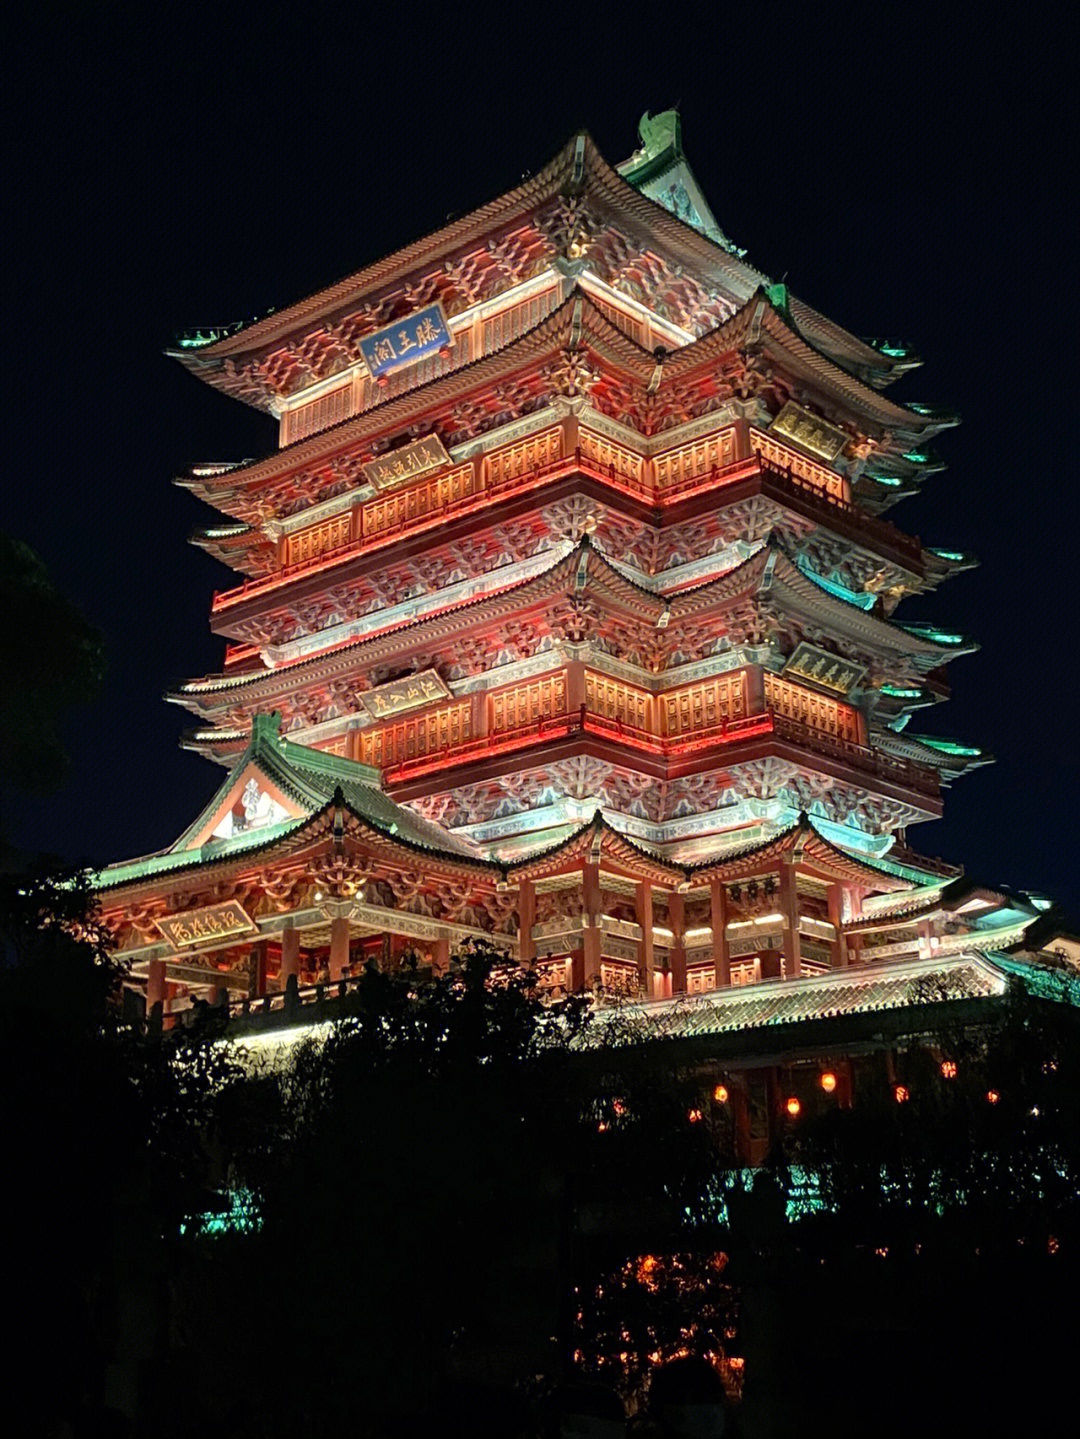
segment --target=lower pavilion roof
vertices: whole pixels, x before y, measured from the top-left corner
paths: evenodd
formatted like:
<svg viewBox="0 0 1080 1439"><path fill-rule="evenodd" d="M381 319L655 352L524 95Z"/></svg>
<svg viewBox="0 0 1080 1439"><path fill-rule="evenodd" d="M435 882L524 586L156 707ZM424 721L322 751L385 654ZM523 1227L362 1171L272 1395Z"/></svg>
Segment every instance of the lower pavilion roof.
<svg viewBox="0 0 1080 1439"><path fill-rule="evenodd" d="M380 789L378 770L279 738L279 716L257 715L249 744L203 811L171 847L155 854L106 867L95 876L95 887L100 891L152 880L155 876L242 859L297 844L315 820L337 807L345 810L373 836L417 855L488 870L495 879L500 871L488 863L470 840L443 829L395 802ZM245 787L253 782L258 795L271 797L270 821L223 837L214 832L239 803Z"/></svg>
<svg viewBox="0 0 1080 1439"><path fill-rule="evenodd" d="M1029 983L1038 996L1059 999L1080 1007L1080 981L1074 976L1051 980L1061 972L993 952L982 953L974 950L956 955L848 968L793 980L776 979L747 986L654 1002L598 1009L580 1039L583 1048L659 1040L697 1038L899 1010L912 1010L947 1002L1003 997L1013 977Z"/></svg>
<svg viewBox="0 0 1080 1439"><path fill-rule="evenodd" d="M379 787L377 770L282 739L277 715L258 715L250 743L205 808L172 847L155 854L106 867L94 877L98 892L151 885L160 877L265 858L265 863L278 862L347 816L355 829L380 849L398 851L413 864L458 867L511 886L550 873L571 861L602 858L644 881L684 888L710 878L737 880L784 859L799 861L839 881L854 882L875 893L917 889L928 883L938 891L941 879L918 870L917 860L901 867L831 844L804 813L795 824L763 841L733 849L703 864L683 866L625 835L597 810L591 821L556 843L504 863L486 858L472 840L450 831L389 798ZM244 794L264 810L261 822L237 829L231 817L244 809Z"/></svg>
<svg viewBox="0 0 1080 1439"><path fill-rule="evenodd" d="M952 1019L959 1004L971 1019L973 1006L1002 999L1013 982L1019 982L1037 999L1080 1007L1080 980L1074 971L1033 959L974 949L951 955L851 967L791 980L782 979L656 1001L596 1004L589 1022L573 1041L578 1051L632 1047L659 1042L703 1041L756 1058L854 1039L874 1043L887 1031L922 1033L939 1023L943 1008ZM239 1022L243 1043L257 1063L274 1062L273 1056L332 1023L332 1010L323 1005L318 1018L282 1008L279 996L270 996L261 1011L256 1005Z"/></svg>

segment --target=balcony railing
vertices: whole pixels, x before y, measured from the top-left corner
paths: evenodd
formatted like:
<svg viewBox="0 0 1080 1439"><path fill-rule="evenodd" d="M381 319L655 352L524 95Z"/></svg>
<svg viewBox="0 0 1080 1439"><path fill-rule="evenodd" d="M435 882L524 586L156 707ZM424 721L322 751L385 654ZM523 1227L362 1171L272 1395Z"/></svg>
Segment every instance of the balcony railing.
<svg viewBox="0 0 1080 1439"><path fill-rule="evenodd" d="M413 756L385 768L384 779L390 785L402 784L423 774L514 751L571 734L593 735L663 759L675 759L724 745L769 735L825 758L838 760L874 777L936 797L940 789L936 771L879 752L767 710L672 737L659 735L587 710L583 705L580 710L546 716L435 751Z"/></svg>
<svg viewBox="0 0 1080 1439"><path fill-rule="evenodd" d="M579 474L599 480L613 489L661 510L685 500L692 495L759 475L765 478L768 491L781 502L795 498L805 510L809 505L823 525L832 527L859 542L893 552L908 567L922 573L921 543L886 521L868 515L856 505L760 453L657 487L649 460L642 460L640 478L624 463L606 462L578 446L571 454L555 457L500 478L492 478L486 456L457 496L447 497L439 475L402 493L402 518L387 522L388 495L359 505L354 536L347 542L266 575L249 579L230 590L215 592L213 606L215 613L282 585L298 577L335 566L356 555L445 524L449 519L481 508L507 494L518 494L566 475Z"/></svg>

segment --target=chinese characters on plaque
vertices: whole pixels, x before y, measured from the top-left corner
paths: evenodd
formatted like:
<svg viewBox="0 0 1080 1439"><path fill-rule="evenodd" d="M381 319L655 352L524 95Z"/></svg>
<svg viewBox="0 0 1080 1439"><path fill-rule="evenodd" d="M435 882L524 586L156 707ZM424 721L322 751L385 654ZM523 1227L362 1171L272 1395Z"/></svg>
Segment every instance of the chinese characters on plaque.
<svg viewBox="0 0 1080 1439"><path fill-rule="evenodd" d="M799 644L786 663L782 672L786 678L808 681L820 687L846 696L859 683L866 671L866 667L837 657L808 643Z"/></svg>
<svg viewBox="0 0 1080 1439"><path fill-rule="evenodd" d="M239 902L234 900L218 905L189 911L155 920L155 924L165 939L175 951L189 946L215 940L228 941L255 930L256 926Z"/></svg>
<svg viewBox="0 0 1080 1439"><path fill-rule="evenodd" d="M827 423L803 408L789 401L771 425L769 433L794 441L804 449L830 463L836 460L848 442L848 437L845 432Z"/></svg>
<svg viewBox="0 0 1080 1439"><path fill-rule="evenodd" d="M440 304L433 304L359 339L359 347L373 379L392 370L428 357L454 343Z"/></svg>
<svg viewBox="0 0 1080 1439"><path fill-rule="evenodd" d="M391 488L449 463L450 458L437 435L432 434L411 442L362 466L364 477L379 489Z"/></svg>
<svg viewBox="0 0 1080 1439"><path fill-rule="evenodd" d="M434 670L428 670L377 687L360 695L360 700L369 713L376 718L393 716L450 696L450 691Z"/></svg>

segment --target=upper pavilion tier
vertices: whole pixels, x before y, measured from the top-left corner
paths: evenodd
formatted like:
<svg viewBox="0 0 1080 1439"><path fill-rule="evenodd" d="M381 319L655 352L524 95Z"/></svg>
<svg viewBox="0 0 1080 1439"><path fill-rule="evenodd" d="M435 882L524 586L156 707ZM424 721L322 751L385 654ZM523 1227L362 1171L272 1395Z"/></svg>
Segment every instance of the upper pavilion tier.
<svg viewBox="0 0 1080 1439"><path fill-rule="evenodd" d="M546 167L492 202L296 303L254 322L189 333L178 341L174 353L195 375L250 404L276 413L283 399L362 359L354 342L364 333L436 300L449 318L536 276L556 261L580 261L601 280L693 337L706 333L769 281L719 231L684 160L676 123L669 136L652 136L637 155L617 169L609 166L587 133L576 134ZM816 348L877 385L886 384L912 366L912 356L898 347L858 339L794 297L789 298L793 320ZM681 206L679 189L695 191L692 206Z"/></svg>
<svg viewBox="0 0 1080 1439"><path fill-rule="evenodd" d="M608 166L587 134L576 135L548 166L509 193L313 296L254 323L186 336L171 353L201 379L280 418L283 446L396 399L400 391L469 365L501 348L581 286L641 350L647 367L662 348L673 376L695 361L695 342L726 325L753 297L764 293L783 317L806 370L843 391L852 379L863 389L879 389L915 363L905 346L859 340L812 309L749 264L721 233L683 157L677 115L642 120L643 149L617 169ZM363 352L364 337L430 306L441 306L451 340L437 355L374 383ZM953 418L919 405L904 413L908 443L884 450L865 466L868 503L890 503L939 465L933 453L910 436L925 438ZM896 429L899 407L885 406L876 423ZM671 360L690 350L681 367Z"/></svg>
<svg viewBox="0 0 1080 1439"><path fill-rule="evenodd" d="M895 404L811 346L793 325L790 314L760 289L712 331L676 350L649 348L638 340L617 310L594 293L585 274L563 278L551 292L552 308L528 328L463 362L437 359L394 371L381 384L368 379L341 380L340 388L354 391L348 414L258 461L200 466L179 482L224 514L253 527L304 511L345 486L363 498L365 465L420 433L436 434L454 458L463 447L479 448L509 425L562 399L577 399L646 458L675 446L688 431L699 432L709 416L738 403L768 427L790 401L835 429L831 466L868 510L879 509L897 496L879 481L879 471L918 473L918 456L929 456L928 441L954 421L951 417Z"/></svg>

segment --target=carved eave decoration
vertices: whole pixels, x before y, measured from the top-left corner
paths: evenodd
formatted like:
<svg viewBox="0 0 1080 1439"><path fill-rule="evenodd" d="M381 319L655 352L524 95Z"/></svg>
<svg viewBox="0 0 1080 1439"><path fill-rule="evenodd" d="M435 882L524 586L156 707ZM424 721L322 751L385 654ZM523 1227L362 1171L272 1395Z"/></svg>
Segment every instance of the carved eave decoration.
<svg viewBox="0 0 1080 1439"><path fill-rule="evenodd" d="M631 840L616 829L597 811L592 820L557 843L507 866L507 881L512 884L539 880L565 872L584 862L604 863L635 879L675 887L685 882L686 873L683 867L667 860Z"/></svg>
<svg viewBox="0 0 1080 1439"><path fill-rule="evenodd" d="M307 872L313 860L334 853L350 857L353 880L364 874L423 871L425 876L464 879L491 890L502 880L502 868L485 860L432 849L385 832L365 820L342 799L334 799L285 833L269 838L265 844L215 857L199 850L191 860L118 884L111 884L106 870L95 887L107 912L130 906L161 892L164 881L172 894L196 892L220 898L240 884L259 885L264 874L290 871Z"/></svg>
<svg viewBox="0 0 1080 1439"><path fill-rule="evenodd" d="M250 712L281 706L287 698L362 671L369 677L380 666L422 654L424 664L445 667L468 658L469 636L508 620L535 629L533 650L545 636L576 644L597 637L636 650L639 662L660 673L673 656L715 652L716 642L726 633L736 634L740 643L759 644L786 633L830 642L834 631L847 652L893 676L941 664L951 652L830 595L816 585L771 544L721 576L666 598L634 583L585 539L546 570L491 593L453 604L374 635L351 641L323 654L240 676L209 676L172 693L168 698L201 715L226 715L235 726ZM317 723L324 705L316 701L308 722ZM487 647L481 639L476 661L482 667Z"/></svg>
<svg viewBox="0 0 1080 1439"><path fill-rule="evenodd" d="M646 436L657 435L736 398L762 397L775 413L790 397L813 407L850 433L853 452L869 445L883 449L934 432L934 422L888 401L808 345L761 293L756 293L726 324L666 358L658 370L656 357L632 340L577 288L561 306L524 334L491 353L263 459L214 475L187 478L179 482L220 510L252 524L293 511L298 494L310 506L360 482L362 465L392 442L434 429L452 447L558 398L587 397L602 411Z"/></svg>
<svg viewBox="0 0 1080 1439"><path fill-rule="evenodd" d="M831 843L816 828L804 813L794 825L769 839L687 869L687 876L695 885L718 879L724 882L740 881L758 876L785 862L792 862L828 880L852 883L872 892L910 891L917 888L912 881L892 873Z"/></svg>
<svg viewBox="0 0 1080 1439"><path fill-rule="evenodd" d="M656 314L699 336L717 326L767 280L759 271L640 193L604 161L588 136L577 136L536 176L486 206L301 302L211 343L183 344L172 352L191 372L247 403L269 409L285 397L358 361L360 336L438 299L450 316L526 281L556 260L584 265L607 284L649 307ZM836 362L886 383L891 365L887 358L793 297L787 304L793 323Z"/></svg>

